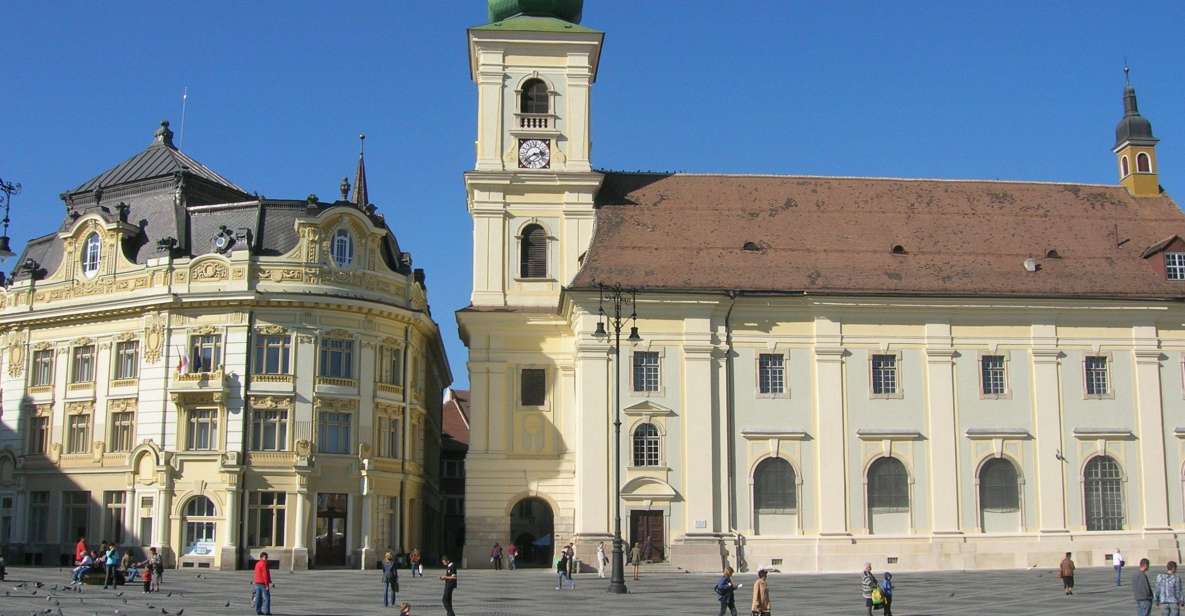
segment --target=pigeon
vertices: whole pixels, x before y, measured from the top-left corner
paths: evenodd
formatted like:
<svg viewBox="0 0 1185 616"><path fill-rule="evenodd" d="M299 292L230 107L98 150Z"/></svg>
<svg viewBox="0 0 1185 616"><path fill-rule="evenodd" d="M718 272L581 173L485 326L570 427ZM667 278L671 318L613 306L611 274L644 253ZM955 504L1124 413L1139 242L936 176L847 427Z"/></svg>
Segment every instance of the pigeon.
<svg viewBox="0 0 1185 616"><path fill-rule="evenodd" d="M167 615L171 614L164 608L160 608L162 609L160 610L162 615Z"/></svg>
<svg viewBox="0 0 1185 616"><path fill-rule="evenodd" d="M172 597L172 593L168 591L166 596L170 598Z"/></svg>
<svg viewBox="0 0 1185 616"><path fill-rule="evenodd" d="M225 607L229 608L231 604L230 601L226 601L224 605L224 607Z"/></svg>
<svg viewBox="0 0 1185 616"><path fill-rule="evenodd" d="M44 587L44 585L42 582L38 581L36 582L35 583L35 587L39 589Z"/></svg>
<svg viewBox="0 0 1185 616"><path fill-rule="evenodd" d="M177 611L176 616L182 616L184 612L184 608L183 608ZM2 615L0 615L0 616L4 616Z"/></svg>
<svg viewBox="0 0 1185 616"><path fill-rule="evenodd" d="M118 597L122 597L124 595L124 591L120 591L122 592L118 592L116 596Z"/></svg>

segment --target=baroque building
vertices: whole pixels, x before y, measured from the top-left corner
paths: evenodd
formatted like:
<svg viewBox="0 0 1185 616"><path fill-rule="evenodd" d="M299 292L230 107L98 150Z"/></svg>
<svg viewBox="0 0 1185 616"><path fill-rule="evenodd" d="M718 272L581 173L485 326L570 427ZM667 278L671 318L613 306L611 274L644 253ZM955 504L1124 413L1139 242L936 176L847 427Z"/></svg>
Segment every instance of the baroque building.
<svg viewBox="0 0 1185 616"><path fill-rule="evenodd" d="M244 567L264 549L283 568L366 566L387 551L437 550L440 539L439 459L442 391L452 381L438 329L429 312L425 280L367 195L364 161L360 155L354 188L343 178L338 201L266 199L249 193L174 147L168 123L164 121L151 144L133 157L62 195L66 210L59 229L29 242L0 301L4 411L0 423L0 532L11 563L66 564L79 537L161 550L170 566L224 568Z"/></svg>
<svg viewBox="0 0 1185 616"><path fill-rule="evenodd" d="M864 562L904 569L1054 566L1068 550L1080 565L1105 565L1114 549L1162 561L1175 556L1185 517L1185 215L1159 185L1154 136L1128 83L1114 147L1118 184L707 174L652 174L593 170L588 105L603 45L603 34L580 24L580 0L490 0L488 24L468 29L471 75L477 86L477 165L465 176L475 255L471 304L457 313L462 338L470 350L471 429L465 505L468 563L480 567L493 542L517 542L529 558L547 563L553 546L573 541L585 563L614 529L614 445L624 451L620 486L624 540L652 544L651 558L693 570L716 571L724 564L802 571L858 570ZM597 331L600 284L634 287L641 343L623 343L620 366ZM623 390L621 441L613 443L612 391L618 381Z"/></svg>

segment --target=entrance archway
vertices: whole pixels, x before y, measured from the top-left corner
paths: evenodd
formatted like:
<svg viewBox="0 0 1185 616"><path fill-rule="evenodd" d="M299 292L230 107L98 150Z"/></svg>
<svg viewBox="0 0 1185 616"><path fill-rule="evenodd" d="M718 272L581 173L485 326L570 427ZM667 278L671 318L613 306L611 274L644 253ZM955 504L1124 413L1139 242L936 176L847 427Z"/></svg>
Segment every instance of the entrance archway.
<svg viewBox="0 0 1185 616"><path fill-rule="evenodd" d="M548 503L541 498L527 497L516 503L511 512L510 537L519 550L518 566L533 566L550 567L554 550L554 538L553 513Z"/></svg>

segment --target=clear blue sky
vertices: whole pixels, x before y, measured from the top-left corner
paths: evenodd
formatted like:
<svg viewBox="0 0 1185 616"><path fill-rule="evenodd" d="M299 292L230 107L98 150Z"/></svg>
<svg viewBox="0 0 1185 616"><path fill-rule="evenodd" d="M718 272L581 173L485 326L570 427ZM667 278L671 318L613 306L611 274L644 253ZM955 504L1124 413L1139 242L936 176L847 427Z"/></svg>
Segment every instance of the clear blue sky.
<svg viewBox="0 0 1185 616"><path fill-rule="evenodd" d="M960 178L995 178L1114 183L1113 127L1121 115L1122 63L1129 58L1143 111L1160 139L1161 181L1171 193L1185 195L1185 2L1172 1L828 2L685 0L586 0L584 24L608 33L593 104L593 163L601 168ZM191 94L183 149L247 189L273 197L334 196L341 176L353 174L359 131L366 132L370 194L418 265L427 269L432 309L444 332L457 386L466 386L465 351L457 336L453 312L469 301L471 237L461 173L473 165L474 91L467 70L465 28L485 20L484 0L391 1L387 2L39 2L7 3L1 38L0 177L24 183L24 193L14 199L13 244L54 230L64 210L58 195L146 146L160 119L179 120L182 88Z"/></svg>

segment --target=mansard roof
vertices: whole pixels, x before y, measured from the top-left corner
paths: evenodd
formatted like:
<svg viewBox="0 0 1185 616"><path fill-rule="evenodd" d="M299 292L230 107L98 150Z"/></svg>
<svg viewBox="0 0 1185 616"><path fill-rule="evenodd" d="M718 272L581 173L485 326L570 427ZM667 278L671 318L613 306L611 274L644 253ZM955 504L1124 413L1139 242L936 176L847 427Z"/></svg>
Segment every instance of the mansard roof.
<svg viewBox="0 0 1185 616"><path fill-rule="evenodd" d="M1185 235L1185 215L1169 197L1134 198L1121 186L1056 183L704 174L606 173L597 201L596 231L572 287L585 290L600 282L654 290L748 291L773 293L1185 299L1185 284L1167 279L1157 260L1141 258L1144 250L1174 233Z"/></svg>

